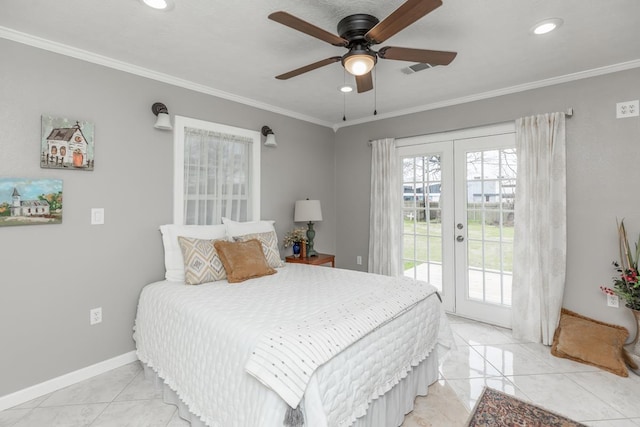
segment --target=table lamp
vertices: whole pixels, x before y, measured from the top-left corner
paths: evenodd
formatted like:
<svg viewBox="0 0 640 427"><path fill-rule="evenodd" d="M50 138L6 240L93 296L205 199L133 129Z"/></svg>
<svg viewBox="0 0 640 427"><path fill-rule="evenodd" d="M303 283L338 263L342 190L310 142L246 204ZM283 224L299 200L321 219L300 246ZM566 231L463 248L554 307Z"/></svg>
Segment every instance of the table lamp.
<svg viewBox="0 0 640 427"><path fill-rule="evenodd" d="M307 239L307 257L317 256L317 253L314 249L314 243L315 231L313 227L315 221L322 221L322 215L320 201L318 200L310 200L308 199L304 200L299 200L295 202L294 218L294 222L308 222Z"/></svg>

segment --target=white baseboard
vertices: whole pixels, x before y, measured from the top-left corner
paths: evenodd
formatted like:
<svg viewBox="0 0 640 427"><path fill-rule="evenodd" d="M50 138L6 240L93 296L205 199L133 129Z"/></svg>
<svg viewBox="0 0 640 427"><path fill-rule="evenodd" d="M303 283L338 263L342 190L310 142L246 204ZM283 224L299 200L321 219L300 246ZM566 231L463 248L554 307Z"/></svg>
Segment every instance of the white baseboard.
<svg viewBox="0 0 640 427"><path fill-rule="evenodd" d="M138 360L135 351L126 353L81 369L69 373L18 391L4 396L0 396L0 411L16 406L60 389L74 384Z"/></svg>

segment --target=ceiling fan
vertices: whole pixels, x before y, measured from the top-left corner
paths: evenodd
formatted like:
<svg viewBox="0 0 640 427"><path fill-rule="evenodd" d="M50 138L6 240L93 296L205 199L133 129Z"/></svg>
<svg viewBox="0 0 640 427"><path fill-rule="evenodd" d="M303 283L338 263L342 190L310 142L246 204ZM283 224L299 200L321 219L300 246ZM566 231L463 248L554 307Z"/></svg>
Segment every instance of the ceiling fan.
<svg viewBox="0 0 640 427"><path fill-rule="evenodd" d="M330 64L340 61L345 69L351 74L355 76L358 93L370 91L373 87L371 71L374 67L378 58L385 59L409 61L433 65L447 65L456 57L457 53L453 52L387 46L375 51L370 46L382 43L416 21L442 5L442 0L408 0L381 22L374 16L367 14L353 14L342 19L337 26L338 36L283 11L271 13L268 17L270 19L333 45L348 48L348 52L342 56L333 56L277 76L276 79L285 80Z"/></svg>

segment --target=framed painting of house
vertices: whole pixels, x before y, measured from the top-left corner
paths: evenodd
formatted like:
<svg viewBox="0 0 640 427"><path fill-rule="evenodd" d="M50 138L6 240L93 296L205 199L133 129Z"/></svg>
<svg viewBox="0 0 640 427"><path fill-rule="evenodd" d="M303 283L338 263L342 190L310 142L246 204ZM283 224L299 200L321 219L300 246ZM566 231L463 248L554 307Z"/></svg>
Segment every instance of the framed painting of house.
<svg viewBox="0 0 640 427"><path fill-rule="evenodd" d="M63 181L58 179L1 178L0 179L0 227L6 226L27 225L58 224L62 222Z"/></svg>
<svg viewBox="0 0 640 427"><path fill-rule="evenodd" d="M41 139L40 162L41 168L48 168L92 171L94 167L94 124L90 122L43 115L41 122L42 128Z"/></svg>

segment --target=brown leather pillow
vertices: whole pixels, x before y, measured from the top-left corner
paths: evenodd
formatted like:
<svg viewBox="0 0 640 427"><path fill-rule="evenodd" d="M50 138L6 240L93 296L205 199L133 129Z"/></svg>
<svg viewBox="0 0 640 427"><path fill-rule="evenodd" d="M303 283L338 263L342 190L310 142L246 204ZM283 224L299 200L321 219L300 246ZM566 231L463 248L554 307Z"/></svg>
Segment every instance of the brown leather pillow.
<svg viewBox="0 0 640 427"><path fill-rule="evenodd" d="M563 308L559 324L555 332L551 352L555 356L572 360L594 366L624 377L629 375L625 364L624 351L623 347L628 336L628 330L621 326L604 323L578 314Z"/></svg>
<svg viewBox="0 0 640 427"><path fill-rule="evenodd" d="M264 255L261 242L257 239L253 239L243 242L215 241L214 246L224 266L227 276L228 283L235 283L244 281L251 278L255 278L276 273L277 271L269 266Z"/></svg>

